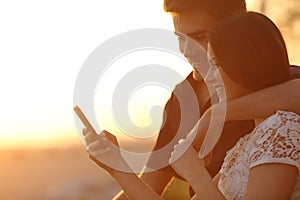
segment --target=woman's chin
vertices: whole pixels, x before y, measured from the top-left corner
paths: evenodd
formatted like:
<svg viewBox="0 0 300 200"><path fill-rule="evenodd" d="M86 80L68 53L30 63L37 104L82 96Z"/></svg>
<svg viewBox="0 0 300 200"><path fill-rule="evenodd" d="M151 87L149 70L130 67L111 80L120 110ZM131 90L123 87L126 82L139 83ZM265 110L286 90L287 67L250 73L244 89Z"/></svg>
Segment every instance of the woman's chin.
<svg viewBox="0 0 300 200"><path fill-rule="evenodd" d="M225 95L217 94L219 99L219 103L227 101L226 100Z"/></svg>

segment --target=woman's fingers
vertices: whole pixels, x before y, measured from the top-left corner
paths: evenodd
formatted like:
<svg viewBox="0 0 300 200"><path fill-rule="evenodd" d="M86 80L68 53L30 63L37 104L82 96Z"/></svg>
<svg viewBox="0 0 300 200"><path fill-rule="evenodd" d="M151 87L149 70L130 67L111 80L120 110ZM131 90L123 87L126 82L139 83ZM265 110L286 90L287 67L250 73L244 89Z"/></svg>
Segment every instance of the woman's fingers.
<svg viewBox="0 0 300 200"><path fill-rule="evenodd" d="M191 142L185 139L181 139L177 142L179 143L175 145L174 148L173 152L171 154L171 158L170 156L169 163L171 164L173 163L178 159L184 154L191 144Z"/></svg>

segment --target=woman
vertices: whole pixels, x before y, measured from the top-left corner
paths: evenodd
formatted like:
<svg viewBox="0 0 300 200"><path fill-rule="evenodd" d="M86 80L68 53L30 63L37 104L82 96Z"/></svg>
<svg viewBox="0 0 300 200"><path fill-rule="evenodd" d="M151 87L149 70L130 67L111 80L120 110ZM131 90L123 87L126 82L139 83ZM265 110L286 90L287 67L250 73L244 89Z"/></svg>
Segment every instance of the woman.
<svg viewBox="0 0 300 200"><path fill-rule="evenodd" d="M205 168L205 163L203 159L197 160L198 154L191 146L179 159L177 155L190 144L189 138L175 146L170 161L174 169L190 183L196 193L195 199L274 199L300 199L300 177L299 173L300 167L300 116L294 113L285 111L279 111L262 122L257 118L256 123L256 128L249 134L240 139L232 149L228 151L221 169L213 181ZM290 77L290 70L286 47L280 32L270 19L260 14L252 12L247 13L230 19L215 29L211 35L208 50L209 55L212 65L206 77L206 81L213 85L220 99L229 101L258 90L287 81ZM202 152L205 156L208 152ZM224 88L226 92L225 98Z"/></svg>
<svg viewBox="0 0 300 200"><path fill-rule="evenodd" d="M170 160L174 169L191 184L196 194L193 198L198 199L281 199L295 199L299 198L294 188L299 187L299 171L300 167L299 160L300 149L299 145L300 117L295 113L279 111L256 127L254 131L240 140L233 149L228 152L221 171L213 180L206 169L204 159L199 159L196 150L192 147L186 148L192 142L187 139L175 146ZM284 42L276 26L265 16L250 12L232 18L215 29L210 38L209 50L212 60L216 62L217 70L212 66L206 78L215 85L217 93L221 99L225 100L224 88L226 92L227 100L231 100L255 91L289 80L290 73L288 59ZM111 135L107 132L100 136L91 132L84 132L91 157L117 180L130 199L162 199L135 175L131 172L127 164L122 158L118 149L108 141ZM122 170L113 169L107 163L120 166ZM178 158L177 154L182 154L182 149L187 149L183 155ZM225 87L220 87L222 83L218 77L222 77Z"/></svg>

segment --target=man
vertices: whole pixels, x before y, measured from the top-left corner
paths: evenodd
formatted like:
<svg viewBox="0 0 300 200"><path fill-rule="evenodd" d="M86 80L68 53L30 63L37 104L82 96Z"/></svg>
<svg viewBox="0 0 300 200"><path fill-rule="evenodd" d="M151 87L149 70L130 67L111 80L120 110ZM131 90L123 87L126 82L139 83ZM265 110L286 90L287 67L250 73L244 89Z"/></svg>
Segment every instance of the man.
<svg viewBox="0 0 300 200"><path fill-rule="evenodd" d="M154 190L161 195L172 177L177 176L175 172L167 165L169 158L174 146L180 138L185 138L190 131L199 119L199 110L201 115L209 108L211 99L207 88L198 70L194 70L184 81L177 85L165 107L166 113L164 117L165 122L159 133L157 141L153 151L164 149L164 153L159 156L155 155L151 156L147 164L148 168L159 169L152 172L142 174L141 179ZM222 137L227 139L221 139L216 147L210 163L207 167L213 177L219 170L226 152L234 145L238 138L249 132L253 129L254 125L251 119L260 118L271 115L274 110L283 109L290 110L300 113L300 106L296 101L300 99L300 95L295 89L300 87L299 79L288 82L284 84L242 97L239 99L228 103L227 108L229 113L226 117L227 121L224 126ZM164 0L164 7L165 11L171 14L176 32L179 36L179 45L182 52L194 68L202 68L197 59L197 55L193 54L193 49L188 42L188 36L206 48L208 40L208 36L212 29L224 20L240 12L246 12L246 5L244 0ZM193 101L191 96L186 93L186 84L191 85L198 99ZM291 97L288 102L282 102L278 95L287 95ZM299 68L293 68L294 73L292 78L300 78L299 73ZM121 193L116 199L127 199L126 195ZM184 106L184 110L181 109L182 102L188 103L188 106ZM250 104L251 101L251 108L242 109ZM260 102L269 102L269 104L263 104ZM166 166L161 169L158 166ZM179 125L182 129L179 132ZM166 145L171 146L166 149ZM231 142L225 142L226 140Z"/></svg>

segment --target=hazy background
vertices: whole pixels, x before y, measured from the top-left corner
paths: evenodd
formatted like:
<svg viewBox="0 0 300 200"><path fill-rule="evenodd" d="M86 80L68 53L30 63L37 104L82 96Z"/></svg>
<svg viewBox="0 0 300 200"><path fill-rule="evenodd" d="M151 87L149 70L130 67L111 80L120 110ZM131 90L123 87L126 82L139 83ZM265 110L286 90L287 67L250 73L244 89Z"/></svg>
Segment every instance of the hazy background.
<svg viewBox="0 0 300 200"><path fill-rule="evenodd" d="M170 16L163 12L162 0L92 1L61 0L45 1L30 0L26 1L13 0L0 2L0 89L1 93L0 128L0 199L110 199L118 189L116 183L100 169L89 160L81 143L74 123L73 106L73 92L77 74L88 55L103 42L120 33L139 28L161 28L173 30L173 26ZM300 8L300 0L248 0L248 10L257 10L263 12L274 20L284 35L288 49L291 63L300 65ZM134 148L139 146L141 150L151 149L155 136L152 140L135 143ZM159 104L164 105L169 93L165 91L161 93L153 93L152 96L159 95ZM122 140L122 135L116 134L126 148L130 149L134 145L126 140ZM147 120L148 115L143 116L138 110L133 116ZM112 129L112 124L106 123L105 128ZM145 98L139 95L139 100L147 102ZM191 69L187 67L183 74L187 74ZM138 122L144 124L145 120Z"/></svg>

